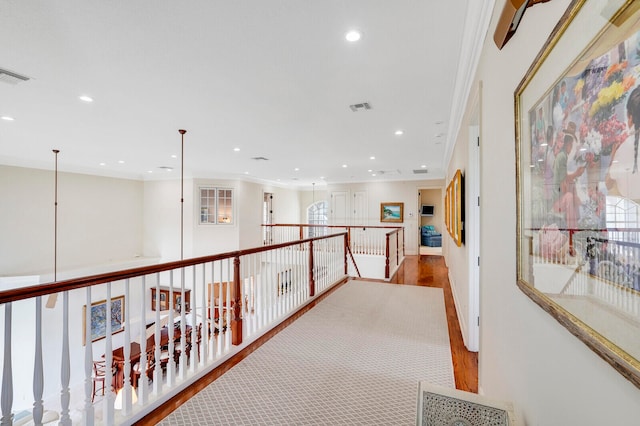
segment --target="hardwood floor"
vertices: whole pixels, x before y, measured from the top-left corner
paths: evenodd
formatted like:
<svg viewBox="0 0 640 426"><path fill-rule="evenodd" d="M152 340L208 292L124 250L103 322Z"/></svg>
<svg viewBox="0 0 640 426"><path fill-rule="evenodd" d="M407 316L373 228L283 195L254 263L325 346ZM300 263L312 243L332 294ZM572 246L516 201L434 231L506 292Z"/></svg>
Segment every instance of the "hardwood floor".
<svg viewBox="0 0 640 426"><path fill-rule="evenodd" d="M444 293L453 362L456 387L458 389L478 393L478 354L467 350L464 345L459 325L448 276L448 269L445 264L443 256L435 256L417 255L415 256L407 256L396 274L392 279L392 283L442 288Z"/></svg>

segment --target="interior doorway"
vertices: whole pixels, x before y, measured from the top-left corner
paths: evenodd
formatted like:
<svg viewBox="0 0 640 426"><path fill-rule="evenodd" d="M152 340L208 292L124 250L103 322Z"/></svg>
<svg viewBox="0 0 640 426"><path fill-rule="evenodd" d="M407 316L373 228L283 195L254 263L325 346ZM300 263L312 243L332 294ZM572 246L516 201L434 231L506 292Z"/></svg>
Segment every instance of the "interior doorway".
<svg viewBox="0 0 640 426"><path fill-rule="evenodd" d="M418 251L420 255L433 255L442 256L442 236L444 225L444 216L442 188L420 188L417 195L418 215Z"/></svg>

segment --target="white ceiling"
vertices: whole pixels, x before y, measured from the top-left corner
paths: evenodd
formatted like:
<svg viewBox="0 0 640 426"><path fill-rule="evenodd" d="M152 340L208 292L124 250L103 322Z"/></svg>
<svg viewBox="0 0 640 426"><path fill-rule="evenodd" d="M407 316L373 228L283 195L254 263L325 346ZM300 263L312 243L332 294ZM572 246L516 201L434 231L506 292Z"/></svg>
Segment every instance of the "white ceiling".
<svg viewBox="0 0 640 426"><path fill-rule="evenodd" d="M0 7L0 68L32 78L15 86L0 82L0 116L14 117L14 121L0 120L0 164L54 168L54 148L59 150L59 170L141 179L178 178L180 171L180 129L185 129L184 175L190 178L242 177L295 186L339 182L428 179L444 177L444 160L465 15L469 0L271 0L210 1L140 0L128 1L78 0L2 0ZM343 35L354 27L363 33L361 41L348 43ZM372 110L352 112L348 105L369 101ZM93 103L80 102L79 95L91 95ZM425 164L429 174L413 174ZM163 171L161 166L174 167L173 172ZM405 132L401 137L393 133L400 128ZM251 157L269 158L258 162Z"/></svg>

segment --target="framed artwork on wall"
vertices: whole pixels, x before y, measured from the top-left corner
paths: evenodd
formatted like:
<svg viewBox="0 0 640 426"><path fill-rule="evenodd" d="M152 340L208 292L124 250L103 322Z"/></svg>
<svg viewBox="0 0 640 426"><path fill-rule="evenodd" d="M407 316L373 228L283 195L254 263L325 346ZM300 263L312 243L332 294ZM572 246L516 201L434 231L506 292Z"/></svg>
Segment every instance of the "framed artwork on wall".
<svg viewBox="0 0 640 426"><path fill-rule="evenodd" d="M454 175L447 188L445 200L446 210L446 218L447 230L457 246L461 246L464 241L464 198L463 194L464 186L463 178L461 170L458 169Z"/></svg>
<svg viewBox="0 0 640 426"><path fill-rule="evenodd" d="M400 202L388 202L380 204L380 221L384 222L403 223L403 213L404 203Z"/></svg>
<svg viewBox="0 0 640 426"><path fill-rule="evenodd" d="M573 0L516 90L517 273L517 283L522 291L631 382L640 387L640 348L637 344L637 328L621 318L628 318L636 324L640 321L640 207L640 175L638 171L638 142L640 134L640 1Z"/></svg>
<svg viewBox="0 0 640 426"><path fill-rule="evenodd" d="M111 312L107 314L107 301L104 300L92 303L90 309L90 318L91 322L89 328L91 335L91 341L100 340L106 336L107 321L111 321L111 331L113 335L124 330L124 295L111 299ZM87 329L86 318L86 304L83 307L83 343L86 342L86 333Z"/></svg>

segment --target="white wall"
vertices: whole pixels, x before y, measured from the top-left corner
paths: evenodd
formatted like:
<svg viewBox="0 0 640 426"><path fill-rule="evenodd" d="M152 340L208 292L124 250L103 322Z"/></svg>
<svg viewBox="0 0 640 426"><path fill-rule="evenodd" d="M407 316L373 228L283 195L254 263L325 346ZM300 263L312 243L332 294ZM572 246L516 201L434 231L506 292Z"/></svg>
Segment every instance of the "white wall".
<svg viewBox="0 0 640 426"><path fill-rule="evenodd" d="M377 225L397 225L405 227L405 255L414 255L418 254L418 229L420 222L420 213L417 196L419 189L431 186L431 181L418 181L377 182L346 184L333 184L327 186L327 192L346 191L352 194L359 191L363 191L367 193L368 210L367 219L367 224L372 226ZM394 223L380 222L380 202L404 202L404 223Z"/></svg>
<svg viewBox="0 0 640 426"><path fill-rule="evenodd" d="M143 185L140 181L58 172L58 270L62 271L93 264L101 264L134 258L143 254L142 202L143 196ZM49 273L53 271L54 261L54 172L42 170L5 166L0 166L0 274L4 276Z"/></svg>
<svg viewBox="0 0 640 426"><path fill-rule="evenodd" d="M479 363L480 391L492 397L512 401L527 425L592 425L637 424L640 418L640 391L588 348L519 290L516 285L516 200L514 130L514 90L570 1L558 0L529 8L514 38L499 52L491 40L497 19L505 1L499 0L496 6L477 76L484 83L481 110L481 211L481 333Z"/></svg>

